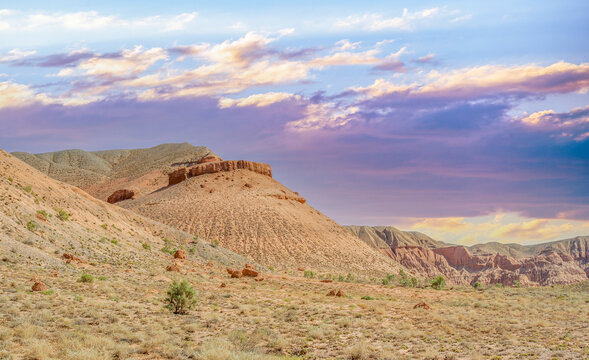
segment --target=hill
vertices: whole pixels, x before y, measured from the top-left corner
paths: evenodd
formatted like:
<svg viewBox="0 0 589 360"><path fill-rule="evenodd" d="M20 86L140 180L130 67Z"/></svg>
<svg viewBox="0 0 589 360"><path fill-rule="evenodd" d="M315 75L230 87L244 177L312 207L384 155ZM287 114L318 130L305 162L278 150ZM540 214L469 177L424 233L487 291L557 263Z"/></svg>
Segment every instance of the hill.
<svg viewBox="0 0 589 360"><path fill-rule="evenodd" d="M84 190L99 199L105 200L117 190L128 190L133 192L132 199L120 201L117 205L177 229L197 235L207 242L219 242L222 246L266 265L278 268L303 268L313 270L346 273L376 273L395 272L398 268L396 263L364 243L351 233L306 203L305 199L273 179L268 165L248 162L224 162L208 149L185 144L162 144L151 149L119 150L85 153L75 150L34 155L21 153L15 155L39 168L39 158L63 165L58 172L54 165L41 167L49 174L82 186ZM182 171L200 169L208 173L199 173L182 182L172 185L167 174ZM239 164L246 164L250 169L240 168ZM89 171L99 175L86 176ZM182 173L180 181L186 177Z"/></svg>

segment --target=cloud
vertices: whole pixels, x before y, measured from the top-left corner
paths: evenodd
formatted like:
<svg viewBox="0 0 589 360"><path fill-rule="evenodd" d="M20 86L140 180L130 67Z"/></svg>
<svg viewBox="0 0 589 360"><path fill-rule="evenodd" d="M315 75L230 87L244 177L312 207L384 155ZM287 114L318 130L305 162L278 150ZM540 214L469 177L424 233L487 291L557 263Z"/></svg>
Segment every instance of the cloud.
<svg viewBox="0 0 589 360"><path fill-rule="evenodd" d="M288 100L300 100L301 96L293 94L281 92L272 92L268 93L251 95L247 97L237 99L225 98L221 98L219 101L219 107L222 108L237 107L252 106L259 107L263 107Z"/></svg>
<svg viewBox="0 0 589 360"><path fill-rule="evenodd" d="M465 217L458 217L454 218L450 217L451 218L432 218L424 219L412 225L413 229L433 229L450 232L451 231L462 230L469 227L469 225L463 221L465 221Z"/></svg>
<svg viewBox="0 0 589 360"><path fill-rule="evenodd" d="M334 23L334 27L346 29L360 29L370 31L393 30L412 30L417 23L425 19L433 18L440 13L440 9L436 8L425 9L423 10L411 13L405 8L401 17L385 18L380 14L374 13L370 13L359 16L348 16L347 18L339 19Z"/></svg>
<svg viewBox="0 0 589 360"><path fill-rule="evenodd" d="M533 131L546 132L558 132L561 137L567 137L572 138L576 141L583 141L588 138L589 130L589 106L582 108L576 108L570 111L561 113L557 113L553 110L544 110L513 119L513 121L522 123L529 129Z"/></svg>
<svg viewBox="0 0 589 360"><path fill-rule="evenodd" d="M4 55L0 55L0 63L4 63L17 61L31 56L35 54L37 52L33 50L31 51L23 51L19 49L14 49L9 51Z"/></svg>
<svg viewBox="0 0 589 360"><path fill-rule="evenodd" d="M123 18L117 15L105 15L95 11L89 11L50 13L45 12L29 13L18 13L4 10L0 10L0 17L4 17L7 19L0 23L0 27L4 29L19 29L19 31L32 31L52 29L57 29L83 31L90 31L124 29L151 29L157 32L164 32L181 30L185 28L194 21L198 14L197 12L184 13L168 16L153 16L137 18Z"/></svg>
<svg viewBox="0 0 589 360"><path fill-rule="evenodd" d="M35 94L28 86L9 82L0 82L0 109L4 108L19 107L30 105L36 102L46 104L51 103L50 99L46 95L40 94Z"/></svg>
<svg viewBox="0 0 589 360"><path fill-rule="evenodd" d="M430 54L414 59L410 60L415 63L422 64L436 64L438 63L436 59L435 58L435 54L430 53Z"/></svg>

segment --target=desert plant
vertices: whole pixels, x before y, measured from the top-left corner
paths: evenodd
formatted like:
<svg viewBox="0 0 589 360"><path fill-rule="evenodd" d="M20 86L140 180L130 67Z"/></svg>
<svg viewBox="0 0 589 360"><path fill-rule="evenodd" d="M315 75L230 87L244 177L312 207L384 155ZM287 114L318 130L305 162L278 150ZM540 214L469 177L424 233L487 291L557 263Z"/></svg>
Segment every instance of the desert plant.
<svg viewBox="0 0 589 360"><path fill-rule="evenodd" d="M111 239L111 240L110 242L115 245L118 245L119 243L117 239Z"/></svg>
<svg viewBox="0 0 589 360"><path fill-rule="evenodd" d="M269 266L268 269L272 272L276 271L275 270L274 266Z"/></svg>
<svg viewBox="0 0 589 360"><path fill-rule="evenodd" d="M218 239L213 239L210 244L212 247L217 248L215 247L219 246L220 242Z"/></svg>
<svg viewBox="0 0 589 360"><path fill-rule="evenodd" d="M8 180L11 184L13 182L13 178L12 177L8 177Z"/></svg>
<svg viewBox="0 0 589 360"><path fill-rule="evenodd" d="M28 193L31 193L32 189L33 188L29 185L28 185L24 187L24 191Z"/></svg>
<svg viewBox="0 0 589 360"><path fill-rule="evenodd" d="M446 285L446 281L444 277L441 275L439 275L431 280L431 287L435 289L439 290L443 289Z"/></svg>
<svg viewBox="0 0 589 360"><path fill-rule="evenodd" d="M168 238L164 238L164 246L161 250L161 251L169 254L172 255L176 252L176 248L174 246L173 248L173 244Z"/></svg>
<svg viewBox="0 0 589 360"><path fill-rule="evenodd" d="M69 214L65 211L60 209L60 210L57 211L57 218L63 221L67 221L69 218Z"/></svg>
<svg viewBox="0 0 589 360"><path fill-rule="evenodd" d="M483 286L482 285L480 282L476 281L473 285L473 288L478 289L476 290L481 289L482 289Z"/></svg>
<svg viewBox="0 0 589 360"><path fill-rule="evenodd" d="M309 270L305 270L304 273L304 277L307 278L315 278L315 276L314 272Z"/></svg>
<svg viewBox="0 0 589 360"><path fill-rule="evenodd" d="M374 300L374 298L370 296L364 296L360 298L363 300Z"/></svg>
<svg viewBox="0 0 589 360"><path fill-rule="evenodd" d="M34 232L36 230L37 226L37 224L32 220L31 220L27 222L26 226L29 231Z"/></svg>
<svg viewBox="0 0 589 360"><path fill-rule="evenodd" d="M149 243L146 242L142 244L142 247L146 250L151 251L151 247Z"/></svg>
<svg viewBox="0 0 589 360"><path fill-rule="evenodd" d="M180 282L174 281L170 284L165 301L167 302L166 308L172 311L176 314L186 314L196 303L196 297L195 299L196 292L192 286L185 280L183 280Z"/></svg>
<svg viewBox="0 0 589 360"><path fill-rule="evenodd" d="M43 215L42 216L45 218L49 217L48 216L47 212L44 210L39 210L38 209L37 214Z"/></svg>
<svg viewBox="0 0 589 360"><path fill-rule="evenodd" d="M194 247L190 247L188 250L189 253L193 255L196 253L196 248Z"/></svg>
<svg viewBox="0 0 589 360"><path fill-rule="evenodd" d="M514 280L513 285L514 287L519 288L521 287L521 285L520 281L516 280Z"/></svg>
<svg viewBox="0 0 589 360"><path fill-rule="evenodd" d="M83 273L79 279L78 281L81 282L88 283L92 283L94 282L94 278L91 274L85 273Z"/></svg>

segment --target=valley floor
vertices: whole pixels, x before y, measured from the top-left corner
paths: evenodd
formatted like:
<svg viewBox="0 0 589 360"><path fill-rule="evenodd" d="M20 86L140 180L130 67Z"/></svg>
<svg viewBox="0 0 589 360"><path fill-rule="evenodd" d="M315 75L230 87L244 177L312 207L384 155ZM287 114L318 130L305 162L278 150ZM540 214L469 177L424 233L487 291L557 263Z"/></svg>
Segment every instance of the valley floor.
<svg viewBox="0 0 589 360"><path fill-rule="evenodd" d="M392 287L372 284L339 282L325 283L293 274L265 273L263 281L257 282L252 279L229 279L224 268L187 263L185 274L170 273L155 268L148 271L95 267L85 270L96 278L92 283L78 282L83 270L72 265L58 274L0 261L0 359L296 359L300 358L351 359L589 359L589 282L573 285L542 288L489 288L479 291L468 288L441 290ZM162 307L170 279L187 279L198 290L198 306L187 315L174 315ZM44 292L30 292L34 277L42 279L50 288ZM346 297L326 297L331 288L345 291ZM431 306L429 310L412 307L422 301ZM360 299L367 295L374 300Z"/></svg>

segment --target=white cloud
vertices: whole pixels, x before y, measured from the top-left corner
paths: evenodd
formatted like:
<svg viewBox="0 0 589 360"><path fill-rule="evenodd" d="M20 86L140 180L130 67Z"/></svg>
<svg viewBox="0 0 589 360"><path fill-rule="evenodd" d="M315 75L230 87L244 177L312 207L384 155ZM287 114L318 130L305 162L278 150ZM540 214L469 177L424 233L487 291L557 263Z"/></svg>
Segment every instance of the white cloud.
<svg viewBox="0 0 589 360"><path fill-rule="evenodd" d="M252 106L259 107L263 107L280 102L288 100L301 100L301 96L293 94L281 92L271 92L267 93L250 95L248 97L236 99L226 98L221 98L219 101L219 108L239 107Z"/></svg>
<svg viewBox="0 0 589 360"><path fill-rule="evenodd" d="M0 55L0 63L7 62L9 62L19 60L33 55L37 52L35 51L23 51L19 49L14 49L9 51L4 55Z"/></svg>
<svg viewBox="0 0 589 360"><path fill-rule="evenodd" d="M381 14L373 13L368 13L361 16L349 16L343 19L339 19L333 24L337 28L348 28L361 29L370 31L391 30L412 30L417 23L425 19L433 18L441 12L438 8L433 8L411 13L405 8L402 15L398 17L386 18Z"/></svg>

